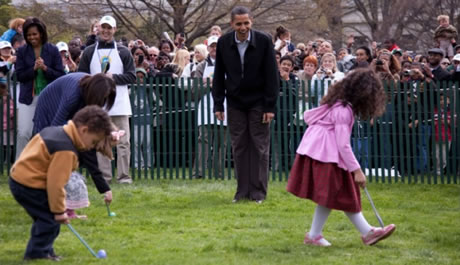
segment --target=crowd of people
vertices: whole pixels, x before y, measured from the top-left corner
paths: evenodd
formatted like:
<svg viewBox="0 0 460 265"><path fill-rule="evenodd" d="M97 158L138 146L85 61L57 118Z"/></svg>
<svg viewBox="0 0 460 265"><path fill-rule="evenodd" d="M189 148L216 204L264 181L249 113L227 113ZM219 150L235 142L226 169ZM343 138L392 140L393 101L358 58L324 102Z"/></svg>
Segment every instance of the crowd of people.
<svg viewBox="0 0 460 265"><path fill-rule="evenodd" d="M141 156L135 155L133 161L136 167L151 167L154 157L149 147L152 132L150 126L155 123L151 115L147 115L147 119L138 119L145 112L144 105L162 106L161 98L152 103L142 100L146 95L141 95L142 106L131 106L127 87L135 82L136 77L143 81L152 78L183 78L185 84L190 84L189 78L201 79L204 87L212 87L217 44L223 30L218 26L211 27L207 38L192 47L185 47L185 33L177 33L172 40L166 33L157 45L148 45L139 39L129 41L124 37L116 42L114 36L117 28L115 19L109 15L93 22L85 39L76 36L68 42L48 43L46 26L39 18L18 18L11 20L9 28L0 38L0 75L6 76L8 72L15 73L20 84L18 88L18 115L16 153L16 159L33 134L37 103L41 90L61 76L76 72L92 74L100 72L111 74L116 84L117 99L110 114L115 125L128 133L117 147L118 159L117 164L118 172L117 181L129 183L130 151L129 118L131 114L136 121L147 121L147 130L135 126L134 142L136 149L141 148ZM358 68L368 68L374 70L384 82L398 84L410 94L410 89L404 87L404 83L426 82L438 92L443 89L448 89L448 85L442 81L460 81L460 45L456 45L457 31L449 22L449 16L440 14L433 38L433 48L425 52L409 53L398 46L394 39L389 38L381 44L374 40L367 46L355 46L353 35L346 39L345 47L334 50L332 41L319 37L307 42L294 44L289 30L282 26L276 28L272 42L278 66L280 84L279 117L275 117L275 130L295 124L293 114L298 111L297 103L311 101L314 106L318 106L323 96L327 95L329 86L341 80L349 73ZM203 178L210 159L213 167L219 168L218 175L222 176L222 161L225 156L227 131L227 121L219 122L214 118L213 107L214 103L210 90L203 89L192 93L198 98L197 112L198 140L193 178ZM410 115L402 129L412 133L411 123L416 121L423 135L423 140L415 143L418 147L416 153L401 147L398 153L404 156L420 156L417 168L418 172L427 170L427 143L432 134L440 142L444 141L433 155L447 157L451 144L451 123L444 125L443 118L437 119L436 128L442 127L443 136L431 131L431 126L424 121L429 120L428 115L421 121ZM370 123L358 121L358 129L354 136L355 151L363 166L368 167L369 132ZM450 113L451 99L447 92L442 93L443 110L435 104L426 106L434 113ZM391 112L398 113L397 102L408 101L401 96L393 96L385 119L391 119ZM108 181L112 180L110 162L98 155L104 177ZM416 102L408 103L413 107L421 108L425 97L431 94L422 88L412 94L422 97ZM4 119L4 144L11 144L12 125ZM275 151L272 169L279 169L279 154ZM7 105L4 100L4 117L12 108L12 104ZM440 173L445 165L436 165L436 173ZM277 149L280 144L277 137L272 146ZM156 106L147 106L147 114L151 112ZM4 77L0 82L4 88L7 81ZM112 61L111 51L119 55ZM216 155L209 155L208 150L216 151ZM2 93L6 96L9 92L3 89ZM283 88L283 82L289 84ZM213 162L213 157L220 159Z"/></svg>

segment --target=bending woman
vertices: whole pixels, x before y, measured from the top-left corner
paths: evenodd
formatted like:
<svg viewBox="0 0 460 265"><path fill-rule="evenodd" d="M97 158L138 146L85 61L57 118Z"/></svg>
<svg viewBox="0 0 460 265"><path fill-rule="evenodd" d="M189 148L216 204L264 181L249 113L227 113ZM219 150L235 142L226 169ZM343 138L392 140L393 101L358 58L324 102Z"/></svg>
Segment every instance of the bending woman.
<svg viewBox="0 0 460 265"><path fill-rule="evenodd" d="M109 110L113 105L116 94L116 87L115 82L104 74L97 74L93 76L83 73L72 73L61 77L50 84L42 91L42 95L38 100L34 118L33 119L34 125L33 130L34 134L39 132L44 128L50 126L58 126L66 124L74 115L77 111L88 105L97 105L105 108ZM80 175L73 173L66 188L67 196L67 213L71 219L76 217L74 209L82 208L89 206L86 186ZM82 165L88 169L90 173L98 191L104 195L104 199L106 203L112 202L112 193L101 172L98 167L97 159L95 150L90 151L79 154L79 160Z"/></svg>

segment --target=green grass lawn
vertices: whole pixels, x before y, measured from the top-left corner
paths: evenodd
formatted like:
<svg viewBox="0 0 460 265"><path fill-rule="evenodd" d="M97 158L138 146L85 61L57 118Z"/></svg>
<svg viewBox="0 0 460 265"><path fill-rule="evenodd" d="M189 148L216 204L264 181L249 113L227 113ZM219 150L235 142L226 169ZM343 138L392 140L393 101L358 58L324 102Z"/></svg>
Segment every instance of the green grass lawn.
<svg viewBox="0 0 460 265"><path fill-rule="evenodd" d="M285 191L285 182L269 182L269 197L261 206L251 202L231 203L236 186L235 181L183 180L141 180L130 186L113 185L114 199L111 209L118 216L109 218L102 200L91 183L89 189L92 206L79 212L89 215L89 220L72 220L73 227L81 234L94 250L105 249L109 257L105 260L96 260L64 225L55 244L56 252L64 257L60 264L260 264L460 264L460 185L396 184L369 184L368 189L385 223L396 223L397 229L391 237L372 247L363 245L357 231L342 212L334 211L325 226L324 235L333 245L330 249L303 245L302 240L309 227L314 209L313 202L296 198ZM0 179L0 264L20 264L29 235L31 220L11 196L6 180L3 175ZM379 225L363 191L362 196L364 214L372 225ZM39 261L32 264L47 264L53 262Z"/></svg>

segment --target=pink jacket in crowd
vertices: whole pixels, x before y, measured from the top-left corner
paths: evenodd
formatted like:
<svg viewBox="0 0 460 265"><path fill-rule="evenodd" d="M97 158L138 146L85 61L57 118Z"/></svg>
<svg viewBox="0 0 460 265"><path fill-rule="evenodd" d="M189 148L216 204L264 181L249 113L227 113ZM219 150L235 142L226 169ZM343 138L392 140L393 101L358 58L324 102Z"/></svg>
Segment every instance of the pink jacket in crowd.
<svg viewBox="0 0 460 265"><path fill-rule="evenodd" d="M314 159L322 162L335 163L341 168L351 172L361 167L355 157L350 144L350 139L354 122L354 118L352 109L350 105L343 106L343 103L339 102L330 107L326 104L314 109L304 112L304 121L308 124L308 128L304 134L301 142L296 152L301 155L306 155Z"/></svg>

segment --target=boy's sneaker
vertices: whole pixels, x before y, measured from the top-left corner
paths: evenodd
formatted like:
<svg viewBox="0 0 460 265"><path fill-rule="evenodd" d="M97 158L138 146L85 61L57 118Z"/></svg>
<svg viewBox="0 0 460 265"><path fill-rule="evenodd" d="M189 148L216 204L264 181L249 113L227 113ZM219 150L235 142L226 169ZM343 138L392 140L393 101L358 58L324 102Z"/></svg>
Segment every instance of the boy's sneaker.
<svg viewBox="0 0 460 265"><path fill-rule="evenodd" d="M365 245L373 245L391 235L394 231L396 227L393 223L382 228L378 228L374 227L365 235L361 236L362 240Z"/></svg>
<svg viewBox="0 0 460 265"><path fill-rule="evenodd" d="M331 246L331 243L326 240L322 235L318 235L318 236L312 239L310 237L308 231L305 236L304 243L304 244L311 245L322 246L327 247Z"/></svg>

